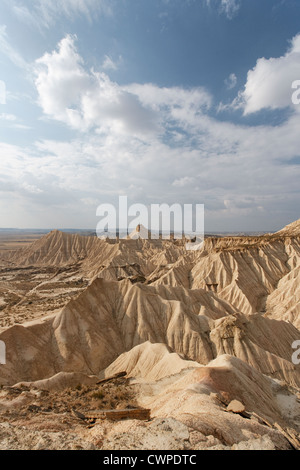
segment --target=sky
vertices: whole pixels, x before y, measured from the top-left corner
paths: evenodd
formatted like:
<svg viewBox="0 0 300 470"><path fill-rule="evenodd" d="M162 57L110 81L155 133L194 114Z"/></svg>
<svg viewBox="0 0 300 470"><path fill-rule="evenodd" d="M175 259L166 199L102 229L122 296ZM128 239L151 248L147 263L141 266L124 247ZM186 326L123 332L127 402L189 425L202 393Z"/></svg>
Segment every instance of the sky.
<svg viewBox="0 0 300 470"><path fill-rule="evenodd" d="M128 196L128 204L181 204L205 204L205 231L275 231L299 218L300 170L300 1L295 0L2 0L0 7L0 227L35 228L97 228L97 206L110 203L118 207L119 196Z"/></svg>

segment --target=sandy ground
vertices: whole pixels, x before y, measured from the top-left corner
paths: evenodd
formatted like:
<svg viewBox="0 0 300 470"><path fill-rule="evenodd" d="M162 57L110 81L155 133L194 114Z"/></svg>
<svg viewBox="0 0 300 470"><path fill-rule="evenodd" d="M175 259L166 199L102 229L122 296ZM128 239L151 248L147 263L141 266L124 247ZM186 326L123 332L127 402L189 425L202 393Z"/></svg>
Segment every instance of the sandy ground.
<svg viewBox="0 0 300 470"><path fill-rule="evenodd" d="M53 313L60 310L73 297L79 294L88 284L88 280L82 278L77 265L65 268L44 267L38 268L30 267L26 268L12 267L4 267L0 268L0 328L4 328L12 325L16 323L21 323Z"/></svg>
<svg viewBox="0 0 300 470"><path fill-rule="evenodd" d="M0 232L0 330L17 323L22 323L58 312L62 307L68 303L71 298L77 295L88 285L88 281L81 276L79 272L79 265L69 266L65 268L47 267L29 267L12 266L5 262L1 262L1 254L8 251L13 251L30 246L33 242L40 239L44 234L43 232L39 233L19 232Z"/></svg>

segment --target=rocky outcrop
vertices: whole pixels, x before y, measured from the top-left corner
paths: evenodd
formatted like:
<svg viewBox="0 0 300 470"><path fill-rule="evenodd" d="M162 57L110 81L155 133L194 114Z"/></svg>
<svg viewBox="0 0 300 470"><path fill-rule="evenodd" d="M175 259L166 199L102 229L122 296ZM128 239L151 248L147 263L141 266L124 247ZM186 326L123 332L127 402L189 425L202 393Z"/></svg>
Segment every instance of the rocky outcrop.
<svg viewBox="0 0 300 470"><path fill-rule="evenodd" d="M120 282L103 280L99 277L85 291L63 308L59 314L42 322L37 321L25 326L16 325L0 334L0 340L5 341L7 353L7 365L0 370L1 383L14 383L18 381L38 380L50 377L58 372L80 372L88 374L97 374L109 365L125 352L147 341L154 343L163 343L172 351L191 361L206 364L222 353L233 355L252 365L263 373L286 381L292 385L300 385L300 378L298 369L291 361L291 344L299 338L299 331L291 324L265 318L260 315L245 316L234 311L230 304L219 300L215 294L201 289L191 290L166 286L146 286L125 280Z"/></svg>

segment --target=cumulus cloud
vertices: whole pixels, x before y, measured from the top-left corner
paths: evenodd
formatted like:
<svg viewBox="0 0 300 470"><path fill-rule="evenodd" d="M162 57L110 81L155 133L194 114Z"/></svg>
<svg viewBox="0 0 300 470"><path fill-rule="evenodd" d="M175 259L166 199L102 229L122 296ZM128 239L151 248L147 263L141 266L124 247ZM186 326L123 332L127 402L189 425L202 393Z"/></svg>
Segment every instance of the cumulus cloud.
<svg viewBox="0 0 300 470"><path fill-rule="evenodd" d="M160 110L163 108L185 109L188 111L194 110L195 113L205 110L207 111L210 107L212 102L212 97L204 88L200 87L187 89L178 87L159 87L153 84L131 84L126 87L127 90L137 95L142 103L146 106L151 106L153 110Z"/></svg>
<svg viewBox="0 0 300 470"><path fill-rule="evenodd" d="M24 148L0 144L1 165L0 176L0 208L14 226L21 217L28 226L31 219L46 227L58 226L57 219L64 225L86 227L96 227L96 205L106 202L118 204L117 196L127 194L131 203L197 203L205 205L206 222L220 228L225 220L238 224L223 229L250 229L252 216L263 223L267 213L274 221L274 214L281 213L288 207L290 219L295 218L298 210L300 165L292 164L298 154L300 114L295 113L285 122L275 128L268 126L246 127L212 118L212 97L204 88L160 87L152 83L120 85L109 78L108 74L87 68L76 47L76 37L69 35L61 40L56 49L43 55L35 64L35 83L41 108L46 116L64 123L77 131L69 141L42 140ZM13 191L10 206L14 197L18 204L15 213L6 214L6 193Z"/></svg>
<svg viewBox="0 0 300 470"><path fill-rule="evenodd" d="M82 66L83 62L76 50L74 44L75 37L67 36L58 44L58 51L53 51L51 54L47 53L42 57L36 61L36 80L35 82L39 96L39 103L43 109L44 113L58 120L67 121L71 124L76 120L75 109L79 104L84 90L89 87L89 77Z"/></svg>
<svg viewBox="0 0 300 470"><path fill-rule="evenodd" d="M265 109L278 109L293 106L292 101L292 83L296 80L300 80L300 33L292 39L289 48L285 55L277 58L262 58L258 59L254 68L248 72L245 88L238 98L233 104L236 106L243 107L245 115L250 114Z"/></svg>
<svg viewBox="0 0 300 470"><path fill-rule="evenodd" d="M292 207L299 192L298 185L299 167L292 167L289 162L297 154L299 145L298 131L300 123L298 114L291 116L287 122L275 128L266 126L247 127L227 122L219 121L211 116L212 98L204 88L159 87L154 84L131 83L125 86L112 81L107 74L87 69L76 48L76 38L67 35L59 44L56 50L46 54L37 61L37 76L36 83L42 109L48 116L61 121L82 132L80 139L69 142L56 142L46 141L37 143L35 150L43 156L43 171L45 175L45 187L39 184L40 162L31 159L31 167L36 179L26 182L31 186L46 190L40 194L31 195L47 200L49 188L68 201L73 193L78 195L77 203L83 220L95 201L117 203L117 196L123 193L135 199L131 202L205 203L206 217L220 221L222 217L238 218L245 217L245 223L250 223L251 216L276 211L278 203L284 205L284 198Z"/></svg>
<svg viewBox="0 0 300 470"><path fill-rule="evenodd" d="M78 130L85 131L93 129L99 132L106 132L129 133L135 135L159 135L165 131L164 125L167 117L176 121L185 120L186 116L196 116L203 110L208 108L211 103L211 97L205 90L198 88L188 90L177 87L169 88L161 88L152 84L133 84L125 86L121 86L111 80L107 74L93 70L85 70L84 61L78 53L75 45L76 37L68 35L60 41L56 50L46 54L36 61L36 78L35 82L39 97L39 103L46 115L63 122Z"/></svg>
<svg viewBox="0 0 300 470"><path fill-rule="evenodd" d="M39 96L39 102L45 114L57 120L64 122L74 128L82 131L86 131L92 128L96 128L101 132L113 129L119 132L125 131L142 132L153 129L152 114L140 104L137 97L123 89L109 79L105 73L85 70L83 60L76 50L75 43L76 37L68 35L59 42L57 50L46 54L36 61L36 85Z"/></svg>
<svg viewBox="0 0 300 470"><path fill-rule="evenodd" d="M148 140L135 137L128 133L118 134L114 132L102 133L87 133L70 141L41 141L27 149L1 144L0 149L1 158L0 187L2 191L13 190L15 197L19 197L18 217L23 217L27 221L43 207L49 216L56 213L57 221L63 211L63 224L85 227L95 227L97 222L95 212L98 204L109 202L118 205L118 195L128 195L130 203L204 203L206 221L209 225L221 227L226 220L237 224L225 227L232 230L251 226L251 217L256 218L268 214L271 220L287 206L296 220L298 210L300 165L291 165L290 160L298 153L300 116L296 114L287 122L276 128L265 126L250 128L222 122L206 117L205 123L192 130L181 148L159 139ZM5 209L5 197L1 197L0 206ZM45 218L44 226L48 227L51 219ZM259 224L252 229L259 229Z"/></svg>

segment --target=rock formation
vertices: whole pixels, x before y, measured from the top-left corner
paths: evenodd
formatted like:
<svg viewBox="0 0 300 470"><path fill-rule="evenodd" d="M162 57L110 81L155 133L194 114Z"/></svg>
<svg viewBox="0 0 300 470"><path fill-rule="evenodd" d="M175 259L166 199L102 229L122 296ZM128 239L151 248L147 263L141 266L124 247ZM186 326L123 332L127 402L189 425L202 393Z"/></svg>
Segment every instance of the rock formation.
<svg viewBox="0 0 300 470"><path fill-rule="evenodd" d="M190 448L233 448L246 447L283 448L292 445L274 425L284 429L288 426L296 432L300 429L300 407L297 398L300 387L300 366L292 361L293 343L300 339L300 221L296 221L278 232L261 236L206 238L201 250L187 251L181 240L144 239L141 225L125 240L101 240L95 237L74 235L53 231L26 248L0 253L3 272L13 273L17 269L32 269L57 268L51 278L53 289L59 288L60 274L72 273L72 281L84 278L86 285L59 310L47 316L44 311L0 331L0 340L6 344L6 365L0 367L0 384L4 386L24 385L48 390L70 388L76 383L89 384L122 371L140 389L140 403L151 408L154 419L173 419L188 430ZM129 438L123 442L124 448L133 445ZM112 437L107 440L107 448L115 445ZM158 431L149 425L149 436ZM6 280L1 287L3 293L9 284ZM17 307L10 306L11 316Z"/></svg>

